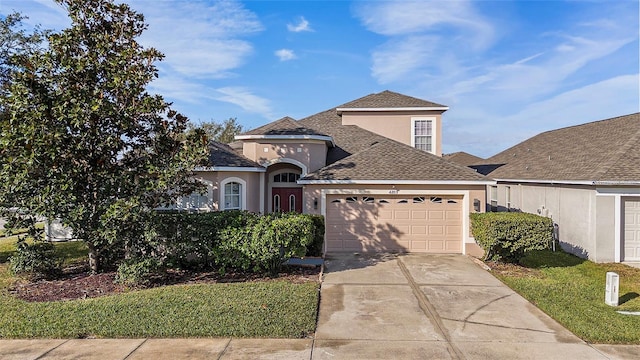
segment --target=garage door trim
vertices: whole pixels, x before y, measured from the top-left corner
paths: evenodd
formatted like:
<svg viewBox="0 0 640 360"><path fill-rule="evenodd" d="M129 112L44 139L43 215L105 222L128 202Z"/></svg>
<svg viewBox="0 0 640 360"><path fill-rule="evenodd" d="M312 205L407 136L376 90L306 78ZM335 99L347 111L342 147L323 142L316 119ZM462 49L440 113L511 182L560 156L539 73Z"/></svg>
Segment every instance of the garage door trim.
<svg viewBox="0 0 640 360"><path fill-rule="evenodd" d="M373 195L414 196L445 195L462 196L462 234L461 243L462 254L466 254L466 243L469 236L469 204L470 190L444 190L426 189L422 190L418 189L392 189L386 190L378 190L354 189L350 190L330 189L321 189L321 213L326 219L327 215L327 195ZM325 240L323 250L326 254L327 251L327 243Z"/></svg>

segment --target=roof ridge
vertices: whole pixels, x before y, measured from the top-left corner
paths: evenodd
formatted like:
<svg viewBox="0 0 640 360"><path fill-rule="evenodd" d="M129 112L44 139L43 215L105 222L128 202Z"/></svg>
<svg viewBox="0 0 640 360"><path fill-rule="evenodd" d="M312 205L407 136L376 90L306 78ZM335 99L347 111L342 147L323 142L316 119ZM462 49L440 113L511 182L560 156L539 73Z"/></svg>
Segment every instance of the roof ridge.
<svg viewBox="0 0 640 360"><path fill-rule="evenodd" d="M621 158L629 151L640 142L640 126L635 134L630 137L625 144L624 144L616 151L614 156L608 164L607 166L603 166L601 170L597 172L596 176L594 176L594 181L596 181L602 176L606 174L613 166L617 164L618 160ZM636 114L635 112L631 114L625 116ZM612 118L611 120L616 118Z"/></svg>

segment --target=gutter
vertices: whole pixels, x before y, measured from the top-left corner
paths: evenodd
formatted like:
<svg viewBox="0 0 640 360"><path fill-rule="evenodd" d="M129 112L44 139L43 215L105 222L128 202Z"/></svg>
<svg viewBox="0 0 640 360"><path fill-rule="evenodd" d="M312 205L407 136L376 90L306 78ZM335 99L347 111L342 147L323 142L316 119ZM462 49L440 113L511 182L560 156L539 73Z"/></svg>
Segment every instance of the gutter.
<svg viewBox="0 0 640 360"><path fill-rule="evenodd" d="M496 179L497 182L527 183L555 184L583 185L593 186L596 185L609 186L622 185L631 186L636 185L636 186L640 185L640 180L622 181L607 181L585 180L556 180L524 179Z"/></svg>
<svg viewBox="0 0 640 360"><path fill-rule="evenodd" d="M351 184L374 185L496 185L495 181L463 181L431 180L298 180L297 184L303 185L338 184Z"/></svg>

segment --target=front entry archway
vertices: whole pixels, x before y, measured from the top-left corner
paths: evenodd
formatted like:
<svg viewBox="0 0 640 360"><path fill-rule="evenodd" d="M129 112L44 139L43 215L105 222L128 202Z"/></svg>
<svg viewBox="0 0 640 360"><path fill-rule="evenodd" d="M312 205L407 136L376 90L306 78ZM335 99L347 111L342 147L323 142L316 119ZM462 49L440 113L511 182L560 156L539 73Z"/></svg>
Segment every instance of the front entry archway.
<svg viewBox="0 0 640 360"><path fill-rule="evenodd" d="M272 188L272 212L295 212L302 213L302 188L276 187L278 188Z"/></svg>
<svg viewBox="0 0 640 360"><path fill-rule="evenodd" d="M303 195L302 186L296 183L302 177L301 169L293 165L285 163L279 163L269 167L267 171L268 186L267 190L268 212L294 212L303 213Z"/></svg>

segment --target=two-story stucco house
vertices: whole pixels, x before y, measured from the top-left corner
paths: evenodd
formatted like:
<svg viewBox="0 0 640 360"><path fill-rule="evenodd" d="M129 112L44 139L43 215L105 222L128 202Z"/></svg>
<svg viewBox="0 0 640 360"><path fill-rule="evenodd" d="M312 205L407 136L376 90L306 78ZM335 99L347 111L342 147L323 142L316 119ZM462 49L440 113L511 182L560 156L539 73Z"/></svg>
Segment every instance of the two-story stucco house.
<svg viewBox="0 0 640 360"><path fill-rule="evenodd" d="M326 223L325 252L356 251L399 251L445 253L466 253L476 247L469 231L469 213L485 211L486 185L495 183L473 170L442 158L442 115L449 107L388 91L366 96L297 121L287 117L239 135L233 144L211 144L210 167L198 169L197 176L209 186L208 195L192 202L191 206L211 210L239 209L260 212L293 211L324 215Z"/></svg>
<svg viewBox="0 0 640 360"><path fill-rule="evenodd" d="M482 165L473 167L496 180L497 184L489 187L488 200L489 207L499 211L522 211L551 217L558 226L560 244L568 251L597 262L640 262L640 113L628 115L545 132L524 141L484 161Z"/></svg>

